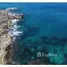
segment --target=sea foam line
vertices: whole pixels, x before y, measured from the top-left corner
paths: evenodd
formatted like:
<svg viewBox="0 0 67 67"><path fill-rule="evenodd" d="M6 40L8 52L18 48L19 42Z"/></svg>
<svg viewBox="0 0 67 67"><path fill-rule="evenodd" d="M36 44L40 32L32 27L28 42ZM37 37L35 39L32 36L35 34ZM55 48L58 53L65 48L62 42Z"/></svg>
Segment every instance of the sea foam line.
<svg viewBox="0 0 67 67"><path fill-rule="evenodd" d="M8 33L12 38L13 36L13 42L15 40L17 36L21 35L23 32L19 30L18 29L22 26L18 26L17 23L17 22L21 21L17 19L13 19L12 22L11 27L8 32ZM8 14L12 16L15 16L16 14L17 13L12 13L11 10L14 10L18 8L8 8L5 10L8 10Z"/></svg>
<svg viewBox="0 0 67 67"><path fill-rule="evenodd" d="M19 27L21 27L17 25L17 22L20 20L14 19L12 21L12 25L10 31L8 32L10 36L14 37L13 38L13 42L16 38L16 37L23 33L22 31L18 30Z"/></svg>

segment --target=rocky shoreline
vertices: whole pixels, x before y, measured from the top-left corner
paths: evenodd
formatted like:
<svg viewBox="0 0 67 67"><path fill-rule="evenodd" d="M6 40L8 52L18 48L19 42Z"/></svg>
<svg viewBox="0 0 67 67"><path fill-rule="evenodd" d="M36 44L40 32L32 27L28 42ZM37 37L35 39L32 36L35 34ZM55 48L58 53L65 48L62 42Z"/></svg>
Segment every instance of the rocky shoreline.
<svg viewBox="0 0 67 67"><path fill-rule="evenodd" d="M11 52L12 44L12 38L8 33L9 28L10 29L12 22L13 19L18 19L19 21L22 17L23 18L24 15L23 14L19 14L11 15L9 14L8 10L0 10L0 64L6 64L10 63Z"/></svg>

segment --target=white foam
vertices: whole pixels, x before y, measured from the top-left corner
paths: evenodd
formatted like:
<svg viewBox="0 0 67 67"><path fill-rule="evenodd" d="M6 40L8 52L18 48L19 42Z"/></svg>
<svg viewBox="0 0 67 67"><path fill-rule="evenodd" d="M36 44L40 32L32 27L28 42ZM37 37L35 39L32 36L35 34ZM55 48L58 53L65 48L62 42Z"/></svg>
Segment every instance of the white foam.
<svg viewBox="0 0 67 67"><path fill-rule="evenodd" d="M15 7L14 8L10 7L10 8L5 9L8 11L8 15L14 16L18 14L12 11L19 9Z"/></svg>
<svg viewBox="0 0 67 67"><path fill-rule="evenodd" d="M14 10L17 10L19 8L13 7L15 8L10 7L10 8L5 9L8 11Z"/></svg>
<svg viewBox="0 0 67 67"><path fill-rule="evenodd" d="M12 25L16 25L19 20L15 19L12 20Z"/></svg>
<svg viewBox="0 0 67 67"><path fill-rule="evenodd" d="M12 21L12 26L9 32L8 33L9 35L13 37L13 42L15 40L17 36L21 35L23 32L17 29L21 27L17 25L17 22L20 20L14 19Z"/></svg>
<svg viewBox="0 0 67 67"><path fill-rule="evenodd" d="M12 30L8 32L10 35L11 36L17 36L23 33L24 32L13 30L15 31Z"/></svg>
<svg viewBox="0 0 67 67"><path fill-rule="evenodd" d="M19 14L9 11L8 14L9 15L13 16L18 15L19 15Z"/></svg>
<svg viewBox="0 0 67 67"><path fill-rule="evenodd" d="M14 36L17 36L23 32L14 30L13 33Z"/></svg>
<svg viewBox="0 0 67 67"><path fill-rule="evenodd" d="M21 35L23 32L17 29L21 27L17 25L17 23L19 20L17 19L13 19L12 21L12 25L10 29L9 31L8 29L8 34L13 37L13 42L15 40L17 36ZM8 15L14 16L17 15L17 14L11 11L19 9L15 7L13 7L15 8L10 7L10 8L5 9L8 11Z"/></svg>

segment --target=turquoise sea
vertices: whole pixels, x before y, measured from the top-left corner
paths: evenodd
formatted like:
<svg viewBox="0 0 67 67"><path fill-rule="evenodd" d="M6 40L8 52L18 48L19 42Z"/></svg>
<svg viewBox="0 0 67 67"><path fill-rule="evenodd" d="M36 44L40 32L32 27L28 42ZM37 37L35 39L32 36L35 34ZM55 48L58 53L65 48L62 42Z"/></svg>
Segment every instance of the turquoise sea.
<svg viewBox="0 0 67 67"><path fill-rule="evenodd" d="M14 61L16 65L17 64L19 63L20 64L67 64L67 3L0 3L0 9L13 8L15 7L19 9L18 10L14 12L21 13L25 14L24 15L24 19L23 21L19 21L17 25L18 25L22 26L18 29L21 31L23 31L23 33L21 35L17 36L16 40L13 45L13 52L12 61Z"/></svg>

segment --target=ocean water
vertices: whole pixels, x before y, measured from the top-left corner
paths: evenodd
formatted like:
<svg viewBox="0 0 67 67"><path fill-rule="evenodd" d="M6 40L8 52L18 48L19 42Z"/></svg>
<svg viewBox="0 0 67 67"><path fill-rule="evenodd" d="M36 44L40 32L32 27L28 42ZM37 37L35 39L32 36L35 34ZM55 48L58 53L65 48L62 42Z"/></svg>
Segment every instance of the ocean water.
<svg viewBox="0 0 67 67"><path fill-rule="evenodd" d="M21 27L17 29L22 32L23 32L22 34L18 35L15 42L13 46L13 52L12 61L14 61L16 65L17 64L19 63L20 64L67 64L67 3L0 3L0 9L13 8L15 7L19 9L14 12L19 13L23 13L24 15L24 20L22 21L20 21L16 24Z"/></svg>

